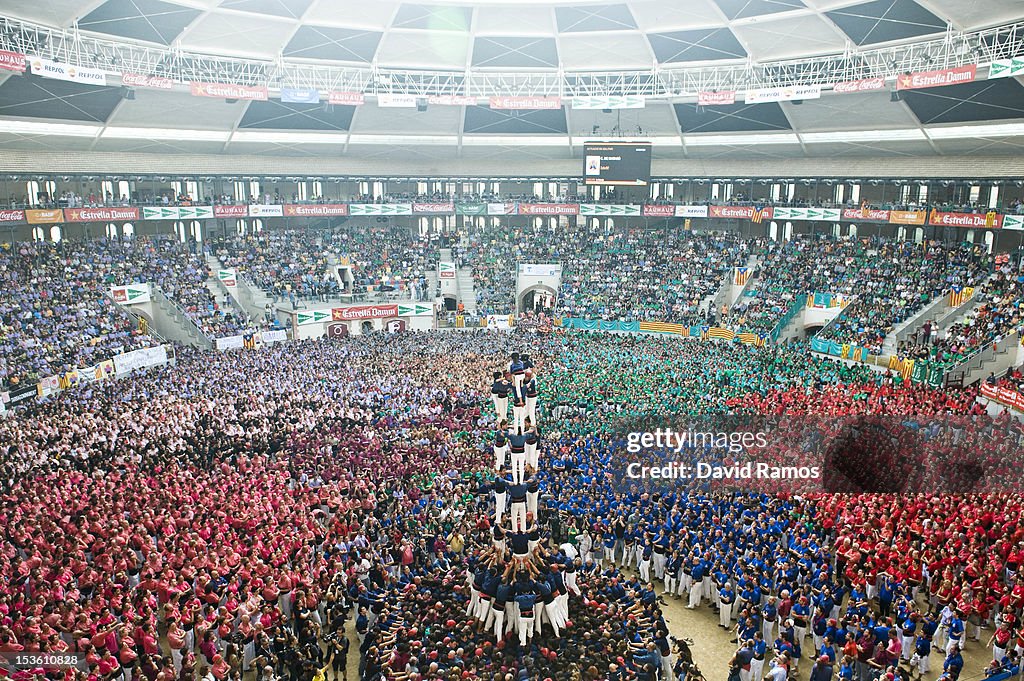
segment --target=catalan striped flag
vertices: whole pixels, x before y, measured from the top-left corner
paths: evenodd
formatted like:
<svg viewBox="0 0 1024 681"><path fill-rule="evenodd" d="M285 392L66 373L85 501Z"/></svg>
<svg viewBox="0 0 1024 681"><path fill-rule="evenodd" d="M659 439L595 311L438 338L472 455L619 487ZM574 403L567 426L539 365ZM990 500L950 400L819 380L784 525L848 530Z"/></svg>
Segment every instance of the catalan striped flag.
<svg viewBox="0 0 1024 681"><path fill-rule="evenodd" d="M851 345L849 344L843 344L841 350L841 357L844 359L849 359L850 355Z"/></svg>
<svg viewBox="0 0 1024 681"><path fill-rule="evenodd" d="M910 359L903 359L901 369L900 367L900 372L904 380L910 380L913 372L915 361Z"/></svg>
<svg viewBox="0 0 1024 681"><path fill-rule="evenodd" d="M760 337L756 334L747 332L738 334L737 338L741 343L749 345L755 345Z"/></svg>
<svg viewBox="0 0 1024 681"><path fill-rule="evenodd" d="M765 218L765 207L762 205L755 205L751 217L751 221L756 224L761 224Z"/></svg>
<svg viewBox="0 0 1024 681"><path fill-rule="evenodd" d="M672 333L682 335L684 332L683 324L662 322L639 322L639 329L642 331L668 333Z"/></svg>
<svg viewBox="0 0 1024 681"><path fill-rule="evenodd" d="M736 335L733 330L717 327L709 328L708 335L711 338L722 339L732 341Z"/></svg>
<svg viewBox="0 0 1024 681"><path fill-rule="evenodd" d="M734 283L738 286L744 286L752 274L749 267L736 267L734 273Z"/></svg>
<svg viewBox="0 0 1024 681"><path fill-rule="evenodd" d="M709 336L710 326L704 325L700 327L700 336L701 340L708 340Z"/></svg>
<svg viewBox="0 0 1024 681"><path fill-rule="evenodd" d="M974 291L973 287L963 287L955 284L951 289L949 296L949 305L952 307L958 307L963 304L973 296Z"/></svg>
<svg viewBox="0 0 1024 681"><path fill-rule="evenodd" d="M769 335L767 332L762 332L758 334L758 341L754 344L758 347L765 347L768 341Z"/></svg>

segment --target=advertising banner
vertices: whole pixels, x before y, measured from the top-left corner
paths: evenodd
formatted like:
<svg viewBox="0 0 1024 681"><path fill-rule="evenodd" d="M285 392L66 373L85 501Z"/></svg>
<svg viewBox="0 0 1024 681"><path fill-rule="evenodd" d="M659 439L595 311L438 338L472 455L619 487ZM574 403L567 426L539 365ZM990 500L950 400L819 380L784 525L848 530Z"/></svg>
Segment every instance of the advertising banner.
<svg viewBox="0 0 1024 681"><path fill-rule="evenodd" d="M855 220L869 222L889 222L890 218L890 210L862 208L842 209L842 220Z"/></svg>
<svg viewBox="0 0 1024 681"><path fill-rule="evenodd" d="M518 267L518 272L525 276L553 277L557 276L561 266L554 264L520 264Z"/></svg>
<svg viewBox="0 0 1024 681"><path fill-rule="evenodd" d="M578 215L580 211L580 204L560 204L554 203L546 204L518 203L518 214L523 215Z"/></svg>
<svg viewBox="0 0 1024 681"><path fill-rule="evenodd" d="M481 203L460 203L455 205L455 211L457 215L482 216L487 214L487 204Z"/></svg>
<svg viewBox="0 0 1024 681"><path fill-rule="evenodd" d="M102 208L69 208L64 210L65 220L69 222L110 222L138 220L140 215L139 209L135 207L106 207Z"/></svg>
<svg viewBox="0 0 1024 681"><path fill-rule="evenodd" d="M676 217L695 218L693 217L703 218L707 218L709 214L709 208L705 205L678 205L674 207L674 212Z"/></svg>
<svg viewBox="0 0 1024 681"><path fill-rule="evenodd" d="M130 373L135 370L165 364L168 360L166 346L162 345L152 348L146 348L118 355L113 358L115 369L118 376L122 376Z"/></svg>
<svg viewBox="0 0 1024 681"><path fill-rule="evenodd" d="M1024 230L1024 215L1003 215L1003 228L1010 230Z"/></svg>
<svg viewBox="0 0 1024 681"><path fill-rule="evenodd" d="M397 312L398 316L402 317L411 316L431 316L434 312L433 306L429 304L424 304L416 303L414 304L399 304Z"/></svg>
<svg viewBox="0 0 1024 681"><path fill-rule="evenodd" d="M458 95L431 95L426 98L429 105L452 106L468 106L477 105L478 97Z"/></svg>
<svg viewBox="0 0 1024 681"><path fill-rule="evenodd" d="M217 218L227 218L231 217L240 218L248 217L248 205L217 205L213 207L213 215Z"/></svg>
<svg viewBox="0 0 1024 681"><path fill-rule="evenodd" d="M283 206L283 215L287 217L315 217L338 216L348 216L348 204L287 204Z"/></svg>
<svg viewBox="0 0 1024 681"><path fill-rule="evenodd" d="M1002 227L1002 216L994 212L984 214L976 213L950 213L933 210L929 218L929 224L937 226L949 226L971 228L988 228L997 229Z"/></svg>
<svg viewBox="0 0 1024 681"><path fill-rule="evenodd" d="M283 103L294 103L317 104L320 102L320 91L314 88L296 88L282 87L280 93L280 101Z"/></svg>
<svg viewBox="0 0 1024 681"><path fill-rule="evenodd" d="M214 217L212 206L183 206L178 208L178 216L180 220L211 219Z"/></svg>
<svg viewBox="0 0 1024 681"><path fill-rule="evenodd" d="M313 311L311 312L297 312L295 321L296 325L303 325L326 322L332 320L332 313L325 311Z"/></svg>
<svg viewBox="0 0 1024 681"><path fill-rule="evenodd" d="M841 219L842 210L838 208L793 207L774 207L773 212L774 219L779 220L804 221L817 220L832 220L837 221Z"/></svg>
<svg viewBox="0 0 1024 681"><path fill-rule="evenodd" d="M516 214L516 204L512 202L506 202L502 203L487 203L487 215L493 216L504 215L512 215Z"/></svg>
<svg viewBox="0 0 1024 681"><path fill-rule="evenodd" d="M736 102L736 90L727 90L729 91L705 92L699 92L697 102L698 106L732 105Z"/></svg>
<svg viewBox="0 0 1024 681"><path fill-rule="evenodd" d="M1024 76L1024 56L1010 59L1004 59L994 60L989 66L988 79ZM3 68L1 64L0 68Z"/></svg>
<svg viewBox="0 0 1024 681"><path fill-rule="evenodd" d="M637 216L641 215L641 206L636 204L581 204L579 207L579 214L585 216Z"/></svg>
<svg viewBox="0 0 1024 681"><path fill-rule="evenodd" d="M25 222L25 211L18 209L10 210L4 209L0 211L0 223L19 222Z"/></svg>
<svg viewBox="0 0 1024 681"><path fill-rule="evenodd" d="M717 218L750 219L754 216L755 210L754 206L709 206L709 216L713 218ZM770 212L765 217L771 217ZM771 211L767 208L763 211Z"/></svg>
<svg viewBox="0 0 1024 681"><path fill-rule="evenodd" d="M326 325L326 335L330 338L344 338L349 336L349 328L348 324L340 322L333 322Z"/></svg>
<svg viewBox="0 0 1024 681"><path fill-rule="evenodd" d="M8 51L0 50L0 69L17 72L24 72L26 69L26 57L22 54Z"/></svg>
<svg viewBox="0 0 1024 681"><path fill-rule="evenodd" d="M412 203L412 214L452 214L455 210L454 202L436 202L432 203Z"/></svg>
<svg viewBox="0 0 1024 681"><path fill-rule="evenodd" d="M793 86L777 88L748 89L745 94L745 103L749 104L786 101L819 99L821 95L821 85L806 85L804 86Z"/></svg>
<svg viewBox="0 0 1024 681"><path fill-rule="evenodd" d="M489 98L489 107L493 109L516 110L551 110L561 108L562 104L559 97L506 96L494 96Z"/></svg>
<svg viewBox="0 0 1024 681"><path fill-rule="evenodd" d="M141 217L145 220L185 220L210 219L215 216L214 207L210 206L159 206L155 207L143 207L141 211Z"/></svg>
<svg viewBox="0 0 1024 681"><path fill-rule="evenodd" d="M267 101L269 96L268 87L249 86L233 84L194 82L190 84L191 95L195 96L254 101Z"/></svg>
<svg viewBox="0 0 1024 681"><path fill-rule="evenodd" d="M359 92L330 92L328 96L328 103L334 105L359 106L365 104L365 98L363 93Z"/></svg>
<svg viewBox="0 0 1024 681"><path fill-rule="evenodd" d="M139 87L164 90L171 90L174 86L174 82L171 78L131 73L122 73L122 85L129 87Z"/></svg>
<svg viewBox="0 0 1024 681"><path fill-rule="evenodd" d="M648 217L674 217L676 214L676 210L677 206L656 204L646 204L642 206L642 215Z"/></svg>
<svg viewBox="0 0 1024 681"><path fill-rule="evenodd" d="M151 301L151 291L148 283L142 283L140 284L132 284L121 286L114 286L110 289L113 300L117 303L123 305L132 305L145 303Z"/></svg>
<svg viewBox="0 0 1024 681"><path fill-rule="evenodd" d="M833 87L833 92L842 94L882 90L886 88L886 82L884 78L873 78L842 82L836 83Z"/></svg>
<svg viewBox="0 0 1024 681"><path fill-rule="evenodd" d="M218 269L218 279L226 288L233 288L237 287L237 274L234 268Z"/></svg>
<svg viewBox="0 0 1024 681"><path fill-rule="evenodd" d="M32 74L44 77L77 83L102 86L106 85L106 76L104 71L97 69L70 65L39 57L31 57L30 61Z"/></svg>
<svg viewBox="0 0 1024 681"><path fill-rule="evenodd" d="M585 96L572 98L572 108L578 110L631 109L640 109L645 108L645 97L638 95L610 95L606 96Z"/></svg>
<svg viewBox="0 0 1024 681"><path fill-rule="evenodd" d="M349 204L350 215L355 216L405 216L412 215L412 203L404 203L402 204Z"/></svg>
<svg viewBox="0 0 1024 681"><path fill-rule="evenodd" d="M389 94L383 93L377 95L377 106L381 108L416 108L418 99L416 95L400 94Z"/></svg>
<svg viewBox="0 0 1024 681"><path fill-rule="evenodd" d="M900 211L892 210L889 215L889 220L890 224L916 225L924 225L927 217L925 212L921 211Z"/></svg>
<svg viewBox="0 0 1024 681"><path fill-rule="evenodd" d="M255 204L249 206L249 217L283 217L283 205L275 205Z"/></svg>
<svg viewBox="0 0 1024 681"><path fill-rule="evenodd" d="M329 316L332 321L346 321L385 318L394 317L398 316L398 305L393 304L389 305L378 305L356 306L333 308Z"/></svg>
<svg viewBox="0 0 1024 681"><path fill-rule="evenodd" d="M438 263L438 273L440 279L454 279L456 276L456 266L454 262L449 262L443 261Z"/></svg>
<svg viewBox="0 0 1024 681"><path fill-rule="evenodd" d="M62 209L28 209L24 211L26 221L30 224L50 224L62 222L64 218Z"/></svg>
<svg viewBox="0 0 1024 681"><path fill-rule="evenodd" d="M142 207L142 218L145 220L176 220L178 214L177 207Z"/></svg>
<svg viewBox="0 0 1024 681"><path fill-rule="evenodd" d="M981 395L988 398L1019 411L1024 412L1024 395L1012 389L991 385L986 382L982 382L981 389Z"/></svg>
<svg viewBox="0 0 1024 681"><path fill-rule="evenodd" d="M954 68L919 72L897 76L897 90L903 90L927 88L949 86L973 81L976 76L977 65L973 64Z"/></svg>
<svg viewBox="0 0 1024 681"><path fill-rule="evenodd" d="M486 316L486 327L490 329L505 330L511 329L514 325L514 319L511 314L505 315L500 315L495 314Z"/></svg>

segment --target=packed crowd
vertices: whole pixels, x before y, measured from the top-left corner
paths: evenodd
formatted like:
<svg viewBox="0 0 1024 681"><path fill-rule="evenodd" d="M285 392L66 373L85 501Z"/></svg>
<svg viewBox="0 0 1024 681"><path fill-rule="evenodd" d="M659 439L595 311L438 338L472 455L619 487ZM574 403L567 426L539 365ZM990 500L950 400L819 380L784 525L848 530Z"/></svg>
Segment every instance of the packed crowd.
<svg viewBox="0 0 1024 681"><path fill-rule="evenodd" d="M998 343L1014 332L1020 332L1024 325L1020 307L1024 299L1024 273L1014 271L1008 266L1000 269L975 293L977 305L959 321L950 324L944 329L940 328L931 320L925 322L912 337L901 346L900 351L903 356L941 366L953 366L962 362L993 343Z"/></svg>
<svg viewBox="0 0 1024 681"><path fill-rule="evenodd" d="M885 337L894 325L907 318L936 296L943 295L954 285L971 285L984 276L991 260L972 248L932 242L923 247L909 242L896 242L875 238L847 238L835 240L822 237L803 237L779 244L771 244L759 267L756 280L730 313L729 320L740 330L768 331L772 330L800 294L829 293L856 299L824 333L823 338L860 344L877 354Z"/></svg>
<svg viewBox="0 0 1024 681"><path fill-rule="evenodd" d="M240 273L278 300L315 299L325 301L340 294L363 295L369 293L399 291L418 300L427 300L426 272L436 265L438 255L436 238L419 237L404 227L391 225L359 225L327 230L275 230L211 241L210 248L225 266L237 268ZM351 277L343 277L342 272L347 269Z"/></svg>
<svg viewBox="0 0 1024 681"><path fill-rule="evenodd" d="M868 262L859 265L856 286L845 292L855 293L857 297L822 334L823 338L862 346L874 354L880 354L885 336L898 324L909 318L930 301L947 294L952 286L977 287L992 272L992 258L981 247L968 244L950 245L932 241L922 245L912 243L888 244L881 246Z"/></svg>
<svg viewBox="0 0 1024 681"><path fill-rule="evenodd" d="M726 235L697 235L672 229L624 227L604 227L595 224L579 226L575 231L553 230L543 227L497 228L489 227L464 234L453 251L460 262L473 268L478 310L483 314L504 314L513 309L517 264L522 263L561 263L562 280L554 311L556 316L629 321L663 321L696 323L705 320L714 307L709 298L715 296L732 267L746 265L751 244Z"/></svg>
<svg viewBox="0 0 1024 681"><path fill-rule="evenodd" d="M98 677L241 679L242 672L307 681L326 668L337 676L348 667L348 631L355 630L361 678L629 679L686 678L690 667L685 645L674 644L658 598L680 597L695 609L708 604L740 642L739 662L795 666L806 649L841 666L852 633L862 671L882 669L922 651L972 644L981 622L1019 627L1024 585L1016 576L1024 547L1020 497L986 493L955 504L949 497L735 495L718 489L664 488L614 475L624 429L657 415L800 414L956 415L973 412L973 393L931 389L814 356L801 347L769 348L652 338L478 333L363 337L346 341L312 341L223 354L181 352L177 364L119 381L82 386L0 421L3 494L0 507L10 539L0 561L4 584L0 644L7 650L77 650ZM516 473L506 482L512 527L498 511L505 468L493 468L505 437L513 461L518 441L498 426L493 397L503 392L491 373L510 369L513 386L504 385L518 423L525 422L509 352L527 347L540 389L533 430L540 465L523 466L526 493L541 496L541 505L520 511ZM520 554L519 522L527 522L523 595L498 589L521 582L494 560L501 547ZM537 605L533 627L504 634L498 612L521 616ZM511 611L480 602L516 602ZM541 601L555 618L539 616Z"/></svg>
<svg viewBox="0 0 1024 681"><path fill-rule="evenodd" d="M140 331L138 322L111 300L109 287L144 282L158 287L208 335L224 335L240 328L233 315L225 314L205 285L208 272L204 261L185 245L169 239L141 239L65 241L57 243L19 242L0 249L0 372L0 385L10 387L29 383L40 378L91 365L122 352L152 345L154 341Z"/></svg>

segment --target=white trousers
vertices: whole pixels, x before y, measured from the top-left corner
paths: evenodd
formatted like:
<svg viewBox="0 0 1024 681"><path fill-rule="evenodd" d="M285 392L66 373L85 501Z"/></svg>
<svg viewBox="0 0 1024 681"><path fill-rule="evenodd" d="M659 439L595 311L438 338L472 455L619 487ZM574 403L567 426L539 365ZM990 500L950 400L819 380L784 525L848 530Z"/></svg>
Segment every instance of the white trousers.
<svg viewBox="0 0 1024 681"><path fill-rule="evenodd" d="M534 616L526 617L520 615L518 625L517 625L519 636L520 646L525 647L529 638L532 638L534 626Z"/></svg>
<svg viewBox="0 0 1024 681"><path fill-rule="evenodd" d="M506 509L507 492L500 492L502 493L495 492L495 524L500 526L502 517Z"/></svg>
<svg viewBox="0 0 1024 681"><path fill-rule="evenodd" d="M527 510L526 503L522 502L513 502L510 509L510 513L512 524L512 528L514 532L525 533L527 527L526 520Z"/></svg>
<svg viewBox="0 0 1024 681"><path fill-rule="evenodd" d="M514 403L513 408L513 427L514 431L521 431L524 427L525 406L515 405Z"/></svg>
<svg viewBox="0 0 1024 681"><path fill-rule="evenodd" d="M536 518L538 511L539 490L538 492L527 492L527 508L528 512L532 514Z"/></svg>
<svg viewBox="0 0 1024 681"><path fill-rule="evenodd" d="M525 477L525 467L526 459L525 452L513 452L511 454L511 471L513 482L517 484L521 484Z"/></svg>
<svg viewBox="0 0 1024 681"><path fill-rule="evenodd" d="M503 397L492 396L498 422L499 422L507 417L508 397Z"/></svg>

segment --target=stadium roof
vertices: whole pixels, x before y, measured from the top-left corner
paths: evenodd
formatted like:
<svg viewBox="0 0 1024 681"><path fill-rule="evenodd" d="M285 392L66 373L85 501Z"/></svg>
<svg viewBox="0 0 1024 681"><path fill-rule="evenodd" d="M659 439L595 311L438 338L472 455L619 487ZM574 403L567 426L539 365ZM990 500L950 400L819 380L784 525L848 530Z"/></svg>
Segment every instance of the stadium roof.
<svg viewBox="0 0 1024 681"><path fill-rule="evenodd" d="M774 102L698 106L693 97L648 97L640 109L577 109L567 97L554 109L494 109L485 98L469 104L393 108L370 96L362 105L282 103L273 82L266 102L192 97L183 84L170 91L140 87L129 93L111 76L102 87L0 71L0 149L252 154L379 157L398 153L423 158L563 159L579 155L583 139L617 137L653 139L658 158L786 158L852 156L1014 155L1024 150L1024 85L1020 78L979 79L965 84L901 92L900 101L892 101L893 76L882 91L836 95L826 89L820 99ZM578 71L623 70L661 74L685 67L751 69L762 63L850 54L902 45L952 43L953 36L1024 20L1021 0L648 0L602 3L590 1L478 0L474 3L310 0L6 0L5 16L125 45L253 60L269 66L282 61L301 65L487 74L564 74Z"/></svg>
<svg viewBox="0 0 1024 681"><path fill-rule="evenodd" d="M490 0L463 3L440 0L418 3L385 0L116 0L6 0L5 14L68 28L76 22L81 29L123 38L179 46L183 49L265 58L279 55L404 67L461 68L467 65L500 67L641 68L661 63L743 57L770 60L843 51L848 42L861 46L945 33L948 24L961 32L1011 22L1023 16L1019 0L630 0L626 2Z"/></svg>

